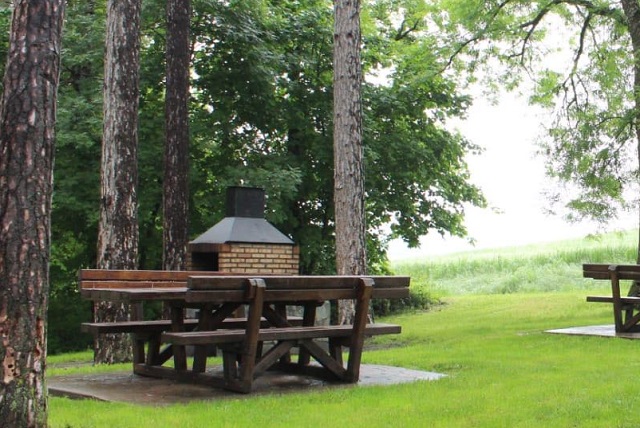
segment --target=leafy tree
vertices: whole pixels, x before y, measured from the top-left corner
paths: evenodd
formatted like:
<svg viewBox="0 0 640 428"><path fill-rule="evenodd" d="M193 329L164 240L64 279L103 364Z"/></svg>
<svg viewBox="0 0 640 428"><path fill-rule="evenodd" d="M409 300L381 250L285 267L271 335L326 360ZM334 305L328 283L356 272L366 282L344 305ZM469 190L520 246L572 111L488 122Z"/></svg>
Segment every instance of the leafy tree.
<svg viewBox="0 0 640 428"><path fill-rule="evenodd" d="M335 271L333 239L334 227L332 144L332 55L331 12L326 1L268 3L268 14L263 3L244 1L228 5L206 3L208 8L198 9L194 18L196 41L203 48L195 53L194 66L197 77L193 83L201 105L195 114L210 132L196 137L199 154L195 163L208 165L207 177L203 181L222 185L244 183L267 188L270 220L302 246L302 272L328 273ZM468 183L468 173L463 155L477 149L460 137L445 130L444 123L447 117L463 114L469 98L457 96L454 82L438 72L444 67L435 56L424 53L414 62L415 44L425 46L434 41L416 28L406 31L391 18L392 14L402 15L403 4L391 3L365 9L367 24L364 39L365 74L384 68L389 71L386 84L368 82L364 85L365 109L364 132L368 236L371 266L384 267L384 244L390 236L399 236L416 246L420 235L432 230L464 236L464 202L484 206L484 200L476 187ZM385 232L383 224L395 222L392 235Z"/></svg>
<svg viewBox="0 0 640 428"><path fill-rule="evenodd" d="M567 0L551 1L533 1L507 0L503 1L441 1L436 4L443 12L438 15L436 22L449 39L454 41L452 50L448 54L453 65L467 67L473 72L484 70L492 85L503 85L512 89L530 77L533 84L531 102L554 110L555 118L541 144L541 152L546 156L549 175L564 185L557 194L550 195L552 202L564 203L570 210L569 219L589 218L604 222L616 217L620 209L637 208L638 176L638 160L640 101L640 10L637 0L605 1L600 0L584 1Z"/></svg>
<svg viewBox="0 0 640 428"><path fill-rule="evenodd" d="M206 0L192 0L193 78L190 101L189 234L194 237L222 218L225 187L244 183L267 188L267 218L301 245L303 273L335 273L333 178L332 57L333 40L331 3L318 0L272 2L265 0L245 0L228 3ZM386 269L385 244L392 237L400 237L417 246L419 236L433 232L464 236L464 204L485 205L479 190L470 183L464 155L478 149L443 126L448 118L462 116L470 100L460 94L453 77L439 72L446 66L430 48L438 41L427 35L423 26L406 24L418 18L424 23L424 5L389 1L362 5L363 73L368 77L362 86L368 272L381 272ZM106 3L71 0L68 4L59 100L52 234L52 298L57 302L75 302L80 309L74 316L86 316L89 307L79 299L75 283L78 268L95 266L100 194L103 58ZM164 107L166 88L166 45L165 0L144 0L141 29L138 183L139 265L142 269L162 268L162 170L164 139ZM72 329L78 325L55 304L50 332L60 338L49 342L61 351L67 345L59 335L67 318ZM71 346L80 347L85 343L83 338Z"/></svg>

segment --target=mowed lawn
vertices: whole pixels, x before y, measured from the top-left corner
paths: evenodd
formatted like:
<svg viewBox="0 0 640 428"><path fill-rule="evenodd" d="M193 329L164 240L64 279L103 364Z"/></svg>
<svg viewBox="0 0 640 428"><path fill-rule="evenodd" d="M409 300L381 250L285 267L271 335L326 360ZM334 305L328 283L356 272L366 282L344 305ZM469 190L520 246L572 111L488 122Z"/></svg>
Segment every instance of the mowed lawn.
<svg viewBox="0 0 640 428"><path fill-rule="evenodd" d="M55 427L318 427L633 427L640 426L640 385L635 375L640 372L640 341L607 338L555 335L544 333L547 329L612 323L610 305L585 302L586 294L605 294L609 292L608 283L580 280L580 289L540 292L523 292L508 294L467 294L442 297L443 304L430 311L404 314L382 320L401 324L404 332L399 336L380 338L373 349L364 352L364 363L383 364L443 373L448 376L441 380L390 386L362 387L342 387L295 394L259 396L241 396L231 399L162 407L156 407L50 398L50 426ZM581 277L579 264L563 270L574 270L577 278Z"/></svg>
<svg viewBox="0 0 640 428"><path fill-rule="evenodd" d="M587 304L582 293L547 293L543 294L450 297L438 311L405 315L388 319L403 325L403 334L386 349L365 352L365 363L387 364L448 374L447 379L393 386L336 388L318 392L260 397L240 396L236 399L213 402L197 402L186 406L150 407L50 398L50 425L54 427L114 427L293 426L349 426L376 427L399 426L468 427L472 426L537 427L589 427L640 426L640 384L633 374L640 372L640 341L607 338L562 336L544 333L544 329L594 324L609 323L611 317L607 305Z"/></svg>

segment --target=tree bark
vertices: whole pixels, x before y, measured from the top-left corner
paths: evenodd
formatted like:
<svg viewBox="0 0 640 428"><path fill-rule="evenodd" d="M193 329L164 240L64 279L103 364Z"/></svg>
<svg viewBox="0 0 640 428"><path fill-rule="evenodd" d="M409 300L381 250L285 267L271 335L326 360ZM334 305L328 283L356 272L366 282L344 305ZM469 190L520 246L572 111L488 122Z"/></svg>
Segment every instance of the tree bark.
<svg viewBox="0 0 640 428"><path fill-rule="evenodd" d="M363 145L362 140L362 107L361 96L362 74L360 56L360 39L359 0L334 0L334 168L335 235L336 239L336 263L337 273L343 275L366 274L366 261L364 195ZM345 301L339 305L338 316L340 324L352 323L355 310L353 302Z"/></svg>
<svg viewBox="0 0 640 428"><path fill-rule="evenodd" d="M103 269L135 269L137 265L139 234L137 212L138 205L137 194L138 171L137 166L138 132L140 25L141 0L107 0L107 25L104 80L104 122L102 152L100 215L99 223L97 267ZM132 356L131 345L128 335L102 335L96 340L94 359L95 363L109 363L130 361ZM96 321L117 321L130 319L130 309L127 305L105 302L97 304L94 309Z"/></svg>
<svg viewBox="0 0 640 428"><path fill-rule="evenodd" d="M190 0L167 0L166 92L165 109L166 135L164 161L163 206L163 269L168 270L186 270L186 248L188 241L188 216L189 198L188 183L189 161L189 118L188 114L190 57L190 35L189 31L190 15Z"/></svg>
<svg viewBox="0 0 640 428"><path fill-rule="evenodd" d="M60 62L60 44L65 1L60 0L38 1L14 1L8 60L3 82L4 89L0 103L0 340L0 425L10 427L34 427L47 425L47 394L45 382L46 352L46 322L49 286L50 222L54 156L56 101Z"/></svg>
<svg viewBox="0 0 640 428"><path fill-rule="evenodd" d="M633 71L634 75L634 91L633 96L635 108L634 126L636 135L636 147L638 159L638 165L640 165L640 7L637 0L621 0L624 13L627 19L627 24L630 35L632 46L632 53L634 61ZM637 263L640 263L640 235L637 250ZM639 218L638 220L640 225L640 206L638 212ZM638 289L638 284L634 284L635 288Z"/></svg>

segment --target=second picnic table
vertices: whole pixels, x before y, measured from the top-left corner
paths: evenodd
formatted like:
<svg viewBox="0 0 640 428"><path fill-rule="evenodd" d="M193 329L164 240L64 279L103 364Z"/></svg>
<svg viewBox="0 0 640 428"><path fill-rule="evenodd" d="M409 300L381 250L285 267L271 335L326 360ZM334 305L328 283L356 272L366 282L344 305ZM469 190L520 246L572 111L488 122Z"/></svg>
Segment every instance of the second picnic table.
<svg viewBox="0 0 640 428"><path fill-rule="evenodd" d="M250 393L254 378L274 367L287 372L310 374L352 383L358 381L364 340L366 336L401 333L400 325L368 323L370 298L405 298L409 296L409 278L400 276L293 276L225 275L181 272L181 281L160 284L153 277L171 277L164 271L108 271L86 270L81 275L81 292L84 298L96 301L115 301L132 303L150 301L162 301L171 308L171 321L134 321L115 323L85 323L85 330L95 333L122 331L134 334L134 372L140 375L161 377L208 384L239 392ZM355 299L356 311L353 325L315 326L315 308L325 300ZM223 376L218 376L206 371L208 345L216 345L223 353ZM302 320L288 318L286 308L292 305L303 307ZM198 320L185 320L184 308L199 308ZM188 344L195 347L193 366L188 368L185 348ZM242 319L232 318L239 307L247 307L247 317ZM299 348L298 359L295 363L291 361L290 350L295 347ZM350 349L345 368L342 357L343 347ZM172 357L174 361L173 368L163 364ZM328 347L318 342L319 338L328 341ZM312 358L320 364L309 364ZM137 278L136 283L126 277Z"/></svg>

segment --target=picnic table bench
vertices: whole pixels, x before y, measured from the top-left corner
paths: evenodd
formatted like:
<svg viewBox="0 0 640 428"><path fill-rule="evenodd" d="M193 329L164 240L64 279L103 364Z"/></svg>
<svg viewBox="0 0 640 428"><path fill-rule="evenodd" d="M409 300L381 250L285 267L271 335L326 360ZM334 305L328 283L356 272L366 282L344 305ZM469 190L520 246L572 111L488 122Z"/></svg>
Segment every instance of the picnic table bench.
<svg viewBox="0 0 640 428"><path fill-rule="evenodd" d="M174 305L179 304L183 300L188 278L192 275L227 275L223 272L199 271L122 270L82 269L79 273L79 286L81 295L96 302L105 301L114 301L132 304L131 319L126 321L85 322L81 324L81 331L97 336L103 334L111 334L128 333L133 335L133 360L134 366L140 363L160 365L172 358L171 346L161 352L161 333L171 330L173 324L178 324L178 320L143 320L143 303L153 301L166 302L172 300ZM246 318L236 317L224 319L222 328L232 329L245 328ZM194 318L183 318L179 323L182 329L189 331L198 328L198 320ZM301 317L289 317L290 322L299 325L302 321ZM267 326L266 320L262 320L262 326Z"/></svg>
<svg viewBox="0 0 640 428"><path fill-rule="evenodd" d="M275 368L289 372L312 374L345 382L357 382L365 336L401 333L398 325L367 323L370 298L403 298L409 295L409 277L367 276L284 276L224 275L211 272L186 272L186 287L128 288L81 288L84 297L93 300L110 300L130 302L161 300L170 306L172 315L170 323L145 324L145 333L138 333L131 323L122 327L133 331L143 347L145 341L154 345L145 359L141 353L134 361L134 372L141 375L161 377L220 386L233 391L246 393L251 391L254 379L269 369ZM315 326L315 308L327 300L353 299L357 302L354 325ZM206 371L207 357L206 348L210 344L222 349L223 365L222 377ZM302 319L290 319L285 308L292 305L304 307ZM185 321L183 310L188 307L200 308L197 322ZM247 307L247 317L239 322L229 317L241 306ZM187 368L185 349L187 345L195 347L192 369ZM291 348L299 348L297 362L291 362ZM345 368L342 353L345 348L349 350L347 363ZM160 343L166 344L169 351L157 352ZM173 355L174 367L162 366ZM102 331L108 331L110 327L101 325ZM318 364L310 364L312 357Z"/></svg>
<svg viewBox="0 0 640 428"><path fill-rule="evenodd" d="M634 295L635 291L635 287L631 286L629 293L630 295L621 295L620 281L640 281L640 265L595 264L583 264L583 277L599 280L608 280L611 284L611 295L603 296L587 296L587 302L605 303L612 304L613 309L615 332L627 332L640 331L640 296Z"/></svg>

